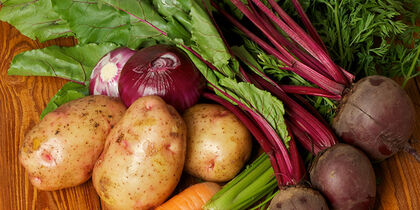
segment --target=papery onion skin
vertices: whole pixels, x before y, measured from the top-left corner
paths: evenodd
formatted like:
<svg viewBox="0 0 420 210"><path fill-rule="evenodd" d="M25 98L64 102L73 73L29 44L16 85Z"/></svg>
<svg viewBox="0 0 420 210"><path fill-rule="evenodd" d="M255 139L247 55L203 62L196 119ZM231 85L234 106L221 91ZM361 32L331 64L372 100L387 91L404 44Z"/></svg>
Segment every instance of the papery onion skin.
<svg viewBox="0 0 420 210"><path fill-rule="evenodd" d="M128 108L134 101L140 97L150 95L157 95L163 98L165 102L174 106L177 110L181 112L195 104L198 100L205 86L205 81L203 77L185 53L176 47L167 45L157 45L145 48L136 52L127 62L122 70L119 82L119 86L120 98Z"/></svg>
<svg viewBox="0 0 420 210"><path fill-rule="evenodd" d="M119 77L122 70L124 66L129 59L136 51L130 49L126 47L122 47L111 51L101 58L93 70L91 75L89 87L89 91L90 95L104 95L114 97L119 97L118 84Z"/></svg>

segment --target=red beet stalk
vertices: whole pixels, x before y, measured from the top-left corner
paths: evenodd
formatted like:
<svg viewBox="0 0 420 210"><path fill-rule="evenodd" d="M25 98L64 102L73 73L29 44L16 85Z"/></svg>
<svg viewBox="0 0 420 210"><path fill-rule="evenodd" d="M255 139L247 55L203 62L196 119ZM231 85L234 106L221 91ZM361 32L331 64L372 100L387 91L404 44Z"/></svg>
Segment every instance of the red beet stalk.
<svg viewBox="0 0 420 210"><path fill-rule="evenodd" d="M204 96L219 103L220 103L227 108L232 111L242 120L249 126L250 130L257 139L257 140L264 141L260 143L264 150L268 154L274 154L269 158L273 159L273 155L275 160L276 161L271 160L273 167L279 186L292 184L296 184L297 180L294 178L303 176L300 170L296 172L293 170L297 170L303 166L298 165L294 165L300 162L296 160L292 160L288 152L283 143L277 134L263 117L229 95L222 90L218 89L216 86L212 86L217 90L223 94L228 98L238 104L238 106L245 110L254 120L258 126L259 129L255 128L256 126L250 125L253 122L246 118L248 117L240 112L237 108L228 102L221 98L210 94L207 94ZM294 155L293 154L293 158L301 158L295 155Z"/></svg>
<svg viewBox="0 0 420 210"><path fill-rule="evenodd" d="M347 85L348 83L347 79L323 48L315 41L296 23L282 10L278 4L272 1L271 5L280 17L276 16L272 11L259 0L252 0L255 4L259 8L275 23L293 40L296 42L315 58L319 60L322 63L334 80L341 84ZM245 5L238 0L230 0L242 11ZM252 16L246 16L251 20ZM245 15L248 13L244 13Z"/></svg>
<svg viewBox="0 0 420 210"><path fill-rule="evenodd" d="M335 100L340 100L342 96L338 95L334 95L327 92L325 90L313 87L302 86L290 85L279 85L284 91L285 92L289 94L295 94L306 95L319 96L329 98Z"/></svg>
<svg viewBox="0 0 420 210"><path fill-rule="evenodd" d="M320 73L299 61L293 56L277 42L275 42L277 49L274 48L260 38L245 27L234 18L222 9L218 8L218 11L223 15L230 21L240 30L245 33L248 37L262 47L265 51L274 56L280 60L286 65L288 66L287 70L288 69L299 75L305 79L334 94L340 95L344 89L344 86L324 76ZM217 8L217 4L213 6Z"/></svg>

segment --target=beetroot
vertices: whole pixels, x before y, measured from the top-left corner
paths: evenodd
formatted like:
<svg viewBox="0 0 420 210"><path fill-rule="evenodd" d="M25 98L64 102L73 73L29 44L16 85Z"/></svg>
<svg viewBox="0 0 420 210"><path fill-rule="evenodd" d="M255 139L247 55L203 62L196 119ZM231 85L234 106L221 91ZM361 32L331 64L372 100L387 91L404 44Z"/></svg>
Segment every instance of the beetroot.
<svg viewBox="0 0 420 210"><path fill-rule="evenodd" d="M345 144L336 144L317 157L314 162L310 170L310 179L313 187L319 190L327 199L333 209L341 210L354 209L372 209L374 204L376 192L376 183L374 171L368 157L361 151L352 146Z"/></svg>
<svg viewBox="0 0 420 210"><path fill-rule="evenodd" d="M342 99L340 109L333 122L333 127L342 140L358 147L365 151L372 159L380 161L386 159L405 147L409 146L407 142L412 134L414 128L415 118L415 113L413 104L408 96L405 92L397 83L390 79L382 76L371 76L360 80L356 83L348 94Z"/></svg>
<svg viewBox="0 0 420 210"><path fill-rule="evenodd" d="M317 191L310 188L300 187L295 186L289 187L282 188L272 200L269 207L269 210L288 210L292 209L301 210L329 210L328 206L325 200L321 194Z"/></svg>
<svg viewBox="0 0 420 210"><path fill-rule="evenodd" d="M257 27L263 37L251 31L239 21L222 9L215 6L219 12L251 40L261 47L266 53L276 58L285 66L279 69L293 72L318 87L278 85L263 75L264 71L254 67L258 72L249 81L267 90L285 102L286 112L290 121L289 126L299 142L310 152L316 153L334 144L337 140L331 131L324 126L325 122L320 121L309 113L292 103L287 97L291 95L300 94L326 97L338 101L341 105L333 125L338 136L346 142L362 149L374 160L383 160L388 157L403 149L414 155L420 162L420 157L407 142L412 133L414 122L414 107L406 93L391 79L380 76L372 76L365 78L354 84L355 76L334 64L326 49L297 0L292 0L293 4L297 10L302 21L310 33L308 33L295 22L280 6L275 0L269 0L265 3L260 0L245 1L231 0L232 4L243 13L245 17ZM246 63L246 59L241 59ZM246 74L243 78L248 78Z"/></svg>

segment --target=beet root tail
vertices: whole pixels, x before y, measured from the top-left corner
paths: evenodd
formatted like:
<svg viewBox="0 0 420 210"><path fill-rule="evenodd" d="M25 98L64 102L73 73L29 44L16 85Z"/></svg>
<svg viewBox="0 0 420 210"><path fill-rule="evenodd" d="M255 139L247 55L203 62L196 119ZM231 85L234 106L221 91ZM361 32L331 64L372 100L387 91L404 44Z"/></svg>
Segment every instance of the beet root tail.
<svg viewBox="0 0 420 210"><path fill-rule="evenodd" d="M411 155L419 162L420 162L420 155L415 148L413 148L408 142L403 145L403 150Z"/></svg>

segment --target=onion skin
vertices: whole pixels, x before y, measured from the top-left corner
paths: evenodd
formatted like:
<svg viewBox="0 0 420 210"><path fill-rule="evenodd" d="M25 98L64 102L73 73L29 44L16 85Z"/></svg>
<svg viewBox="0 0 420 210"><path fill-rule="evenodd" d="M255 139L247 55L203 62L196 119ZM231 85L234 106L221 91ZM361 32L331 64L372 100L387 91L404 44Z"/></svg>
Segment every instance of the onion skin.
<svg viewBox="0 0 420 210"><path fill-rule="evenodd" d="M134 101L140 97L150 95L156 95L161 97L169 104L173 106L179 111L183 111L193 105L197 102L205 86L205 80L185 53L176 47L167 45L157 45L145 48L136 52L127 62L122 70L119 82L119 87L120 97L127 107L131 105Z"/></svg>
<svg viewBox="0 0 420 210"><path fill-rule="evenodd" d="M111 51L101 58L95 67L92 72L90 81L89 86L89 91L90 95L104 95L114 97L119 97L118 86L118 81L120 76L120 72L121 72L125 64L129 59L136 51L130 49L126 47L121 47ZM117 68L110 72L103 72L107 65L111 68Z"/></svg>
<svg viewBox="0 0 420 210"><path fill-rule="evenodd" d="M333 127L342 140L347 143L357 146L369 155L372 160L381 161L391 156L400 150L406 145L414 130L415 114L414 106L411 100L404 90L393 80L382 76L369 76L357 82L350 91L343 99L338 112L333 122Z"/></svg>

